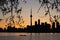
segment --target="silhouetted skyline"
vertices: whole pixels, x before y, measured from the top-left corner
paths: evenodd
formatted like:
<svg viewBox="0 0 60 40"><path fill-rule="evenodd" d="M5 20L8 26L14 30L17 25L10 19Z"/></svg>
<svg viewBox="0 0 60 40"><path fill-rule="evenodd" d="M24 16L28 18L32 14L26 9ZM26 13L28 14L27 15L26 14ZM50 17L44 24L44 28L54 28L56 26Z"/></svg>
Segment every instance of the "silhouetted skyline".
<svg viewBox="0 0 60 40"><path fill-rule="evenodd" d="M30 32L35 33L60 33L60 24L57 20L55 24L55 22L52 22L52 27L51 29L51 25L46 22L40 24L40 20L39 18L36 22L35 20L35 24L31 26L32 25L29 26L28 24L27 27L23 28L15 28L15 25L13 28L10 24L7 28L8 29L4 28L5 29L0 28L0 32L21 32L32 33ZM56 24L56 29L55 27Z"/></svg>

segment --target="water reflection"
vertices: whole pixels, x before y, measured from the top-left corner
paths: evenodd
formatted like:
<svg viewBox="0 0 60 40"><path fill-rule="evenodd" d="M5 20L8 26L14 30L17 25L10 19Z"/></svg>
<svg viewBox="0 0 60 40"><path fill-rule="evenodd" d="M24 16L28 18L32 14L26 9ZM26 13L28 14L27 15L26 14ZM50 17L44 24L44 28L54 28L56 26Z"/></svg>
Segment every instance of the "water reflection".
<svg viewBox="0 0 60 40"><path fill-rule="evenodd" d="M18 40L16 39L21 40L60 40L60 33L0 33L0 40ZM26 36L18 36L20 35L28 35Z"/></svg>

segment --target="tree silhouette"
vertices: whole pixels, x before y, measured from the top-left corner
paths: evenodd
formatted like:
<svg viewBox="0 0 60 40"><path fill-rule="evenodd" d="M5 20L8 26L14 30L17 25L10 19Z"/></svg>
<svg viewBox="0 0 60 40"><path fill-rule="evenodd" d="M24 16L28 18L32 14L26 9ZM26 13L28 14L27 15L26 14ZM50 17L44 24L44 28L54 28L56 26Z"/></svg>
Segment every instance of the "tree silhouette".
<svg viewBox="0 0 60 40"><path fill-rule="evenodd" d="M3 19L0 19L1 22Z"/></svg>
<svg viewBox="0 0 60 40"><path fill-rule="evenodd" d="M60 16L59 18L58 15L51 16L53 15L50 14L50 10L56 9L57 12L60 12L59 5L60 7L60 3L59 0L53 0L53 2L50 1L52 0L39 0L39 4L41 4L37 12L38 13L40 9L41 8L45 6L46 9L47 7L47 11L44 12L46 12L45 15L45 16L49 14L49 18L50 22L55 22L53 21L57 22L55 21L59 20ZM54 21L53 19L54 17Z"/></svg>
<svg viewBox="0 0 60 40"><path fill-rule="evenodd" d="M21 16L22 7L18 9L19 1L20 0L0 0L0 8L2 12L2 15L5 16L9 13L11 12L11 15L5 19L2 20L5 20L6 24L8 21L11 22L6 25L11 24L15 24L15 19L14 21L15 15L13 15L14 13L12 12L15 12L16 13L18 17L17 17L19 20L19 25L22 23L24 23L24 21L22 17ZM27 1L25 0L22 1L25 3L27 3ZM21 20L23 21L20 21Z"/></svg>

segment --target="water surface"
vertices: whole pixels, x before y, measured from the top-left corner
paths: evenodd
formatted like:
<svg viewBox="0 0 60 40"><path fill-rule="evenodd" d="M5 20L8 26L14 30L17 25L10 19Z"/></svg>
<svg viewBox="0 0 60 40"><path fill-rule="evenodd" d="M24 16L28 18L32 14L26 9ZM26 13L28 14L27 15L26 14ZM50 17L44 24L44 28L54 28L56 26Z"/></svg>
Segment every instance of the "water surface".
<svg viewBox="0 0 60 40"><path fill-rule="evenodd" d="M32 36L31 33L0 33L0 40L60 40L60 33L32 33ZM27 35L25 36L19 36L21 35Z"/></svg>

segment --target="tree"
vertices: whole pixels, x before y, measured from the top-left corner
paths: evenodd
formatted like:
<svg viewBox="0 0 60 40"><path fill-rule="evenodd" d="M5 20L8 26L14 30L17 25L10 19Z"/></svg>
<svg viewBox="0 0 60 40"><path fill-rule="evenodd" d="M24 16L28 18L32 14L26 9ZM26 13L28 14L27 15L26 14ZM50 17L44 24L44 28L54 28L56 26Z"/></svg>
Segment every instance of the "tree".
<svg viewBox="0 0 60 40"><path fill-rule="evenodd" d="M60 12L59 5L60 7L60 3L59 0L53 0L53 3L52 0L39 0L39 4L41 4L37 12L38 13L41 7L42 9L45 5L45 8L47 8L47 12L46 10L45 13L46 11L45 16L49 14L50 19L49 17L50 22L56 21L55 22L58 20L59 20L60 16L58 18L58 15L51 16L53 15L50 14L50 10L56 9L57 12ZM54 21L53 19L54 17Z"/></svg>
<svg viewBox="0 0 60 40"><path fill-rule="evenodd" d="M4 19L7 23L8 21L11 22L6 25L11 24L9 25L14 24L15 24L14 17L15 19L15 15L12 15L15 13L13 13L14 11L17 15L18 20L19 18L19 25L22 23L24 23L23 18L21 16L22 7L18 9L19 1L20 0L0 0L0 9L2 12L3 16L7 16L5 15L11 12L11 16L5 19ZM24 0L22 1L25 3L28 1ZM23 21L20 21L21 20Z"/></svg>

